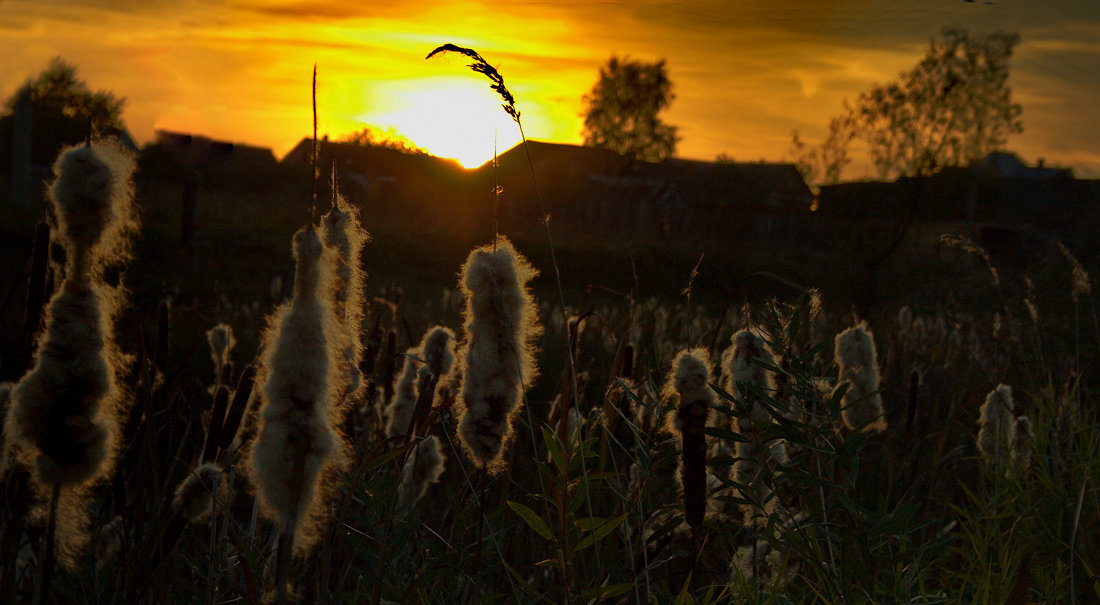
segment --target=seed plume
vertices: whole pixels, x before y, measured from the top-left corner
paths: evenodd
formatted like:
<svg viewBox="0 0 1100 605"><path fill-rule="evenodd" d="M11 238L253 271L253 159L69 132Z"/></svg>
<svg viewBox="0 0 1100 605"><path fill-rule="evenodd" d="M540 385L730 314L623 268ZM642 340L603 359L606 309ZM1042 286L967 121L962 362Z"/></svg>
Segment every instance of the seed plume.
<svg viewBox="0 0 1100 605"><path fill-rule="evenodd" d="M445 459L442 453L438 439L434 436L429 436L419 442L403 467L402 473L397 495L399 511L406 511L414 506L424 495L430 487L438 481L443 472Z"/></svg>
<svg viewBox="0 0 1100 605"><path fill-rule="evenodd" d="M669 429L681 437L681 464L679 470L685 514L685 520L693 529L701 526L706 508L706 439L704 431L710 416L715 397L707 382L711 369L709 355L704 347L681 351L674 360L664 388L664 396L676 398L677 408L669 418Z"/></svg>
<svg viewBox="0 0 1100 605"><path fill-rule="evenodd" d="M261 357L262 366L260 423L256 439L249 455L250 472L263 510L277 521L284 531L289 528L295 535L294 544L301 549L309 548L316 537L316 522L322 513L320 476L340 460L341 440L332 427L332 410L339 382L337 339L333 338L336 322L328 294L333 272L331 253L322 245L319 234L312 228L297 231L293 239L296 270L292 300L276 311L265 339L266 345Z"/></svg>
<svg viewBox="0 0 1100 605"><path fill-rule="evenodd" d="M359 364L362 359L362 324L364 309L364 287L365 277L361 261L361 251L370 238L360 223L357 210L342 196L337 193L331 210L322 219L324 246L331 249L334 253L336 267L330 285L334 314L340 329L335 335L340 341L338 348L341 353L339 360L342 378L341 389L345 394L356 391L361 383Z"/></svg>
<svg viewBox="0 0 1100 605"><path fill-rule="evenodd" d="M534 381L537 372L531 342L540 332L535 305L526 284L538 273L506 238L500 237L495 246L483 246L472 251L462 269L460 281L466 300L464 331L466 337L457 354L462 384L456 407L460 419L458 434L472 461L481 466L500 470L501 454L512 432L513 417L522 405L523 389Z"/></svg>
<svg viewBox="0 0 1100 605"><path fill-rule="evenodd" d="M882 433L887 427L881 395L877 392L879 388L879 380L877 356L872 334L865 322L846 330L835 337L835 356L839 371L838 385L845 384L850 385L842 399L842 418L846 426L851 430L860 430L864 428Z"/></svg>

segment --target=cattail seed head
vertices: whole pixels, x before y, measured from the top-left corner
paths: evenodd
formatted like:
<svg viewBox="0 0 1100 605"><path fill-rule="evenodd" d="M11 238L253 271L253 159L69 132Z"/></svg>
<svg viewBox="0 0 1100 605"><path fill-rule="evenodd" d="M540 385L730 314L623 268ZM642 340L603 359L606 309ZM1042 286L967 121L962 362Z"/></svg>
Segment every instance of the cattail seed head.
<svg viewBox="0 0 1100 605"><path fill-rule="evenodd" d="M842 399L842 418L846 426L851 430L859 430L863 428L877 432L885 432L887 425L881 395L877 392L879 388L879 380L877 356L872 333L864 322L838 334L835 339L835 357L839 370L838 386L845 383L849 386Z"/></svg>
<svg viewBox="0 0 1100 605"><path fill-rule="evenodd" d="M429 487L438 481L444 470L445 457L442 453L440 444L436 436L428 436L417 444L403 467L397 495L398 501L398 510L407 510L415 506L427 491Z"/></svg>
<svg viewBox="0 0 1100 605"><path fill-rule="evenodd" d="M370 238L359 222L358 211L342 196L337 194L332 209L322 219L324 245L333 251L336 265L331 285L331 293L336 320L341 328L336 335L341 341L338 347L342 354L340 359L342 380L341 391L353 392L360 386L362 376L359 370L359 364L362 358L362 324L364 309L364 287L365 277L361 261L362 248Z"/></svg>
<svg viewBox="0 0 1100 605"><path fill-rule="evenodd" d="M513 417L522 405L523 391L537 376L532 347L533 340L540 332L536 307L526 284L538 273L506 238L500 237L495 246L483 246L472 251L462 269L460 283L466 299L464 331L465 339L457 354L459 371L463 379L456 407L460 419L458 434L470 457L478 465L499 470L503 449L512 432Z"/></svg>
<svg viewBox="0 0 1100 605"><path fill-rule="evenodd" d="M722 355L722 380L721 385L726 392L734 396L739 411L747 418L759 423L772 421L772 417L766 408L755 400L751 390L757 389L767 392L775 392L775 382L773 372L760 365L759 362L775 365L775 358L764 339L760 334L747 330L740 330L731 337L731 345ZM744 392L738 387L738 383L744 384Z"/></svg>
<svg viewBox="0 0 1100 605"><path fill-rule="evenodd" d="M105 263L125 260L129 253L130 233L137 229L136 215L132 204L133 194L132 176L135 166L133 155L114 138L96 141L89 145L72 146L62 151L53 167L56 178L49 188L49 196L58 222L60 239L68 256L69 272L89 277Z"/></svg>
<svg viewBox="0 0 1100 605"><path fill-rule="evenodd" d="M270 325L262 354L260 427L248 458L249 470L263 510L284 528L294 528L296 547L308 548L316 537L316 526L312 521L320 516L323 486L319 485L321 474L340 461L341 442L333 427L333 405L339 380L336 341L333 335L336 323L328 294L333 270L331 254L323 247L318 232L311 228L298 231L294 236L295 280L292 299L277 310Z"/></svg>
<svg viewBox="0 0 1100 605"><path fill-rule="evenodd" d="M122 369L122 357L113 344L113 318L123 302L120 292L102 283L100 273L103 265L126 259L130 235L135 229L131 177L134 167L133 157L112 139L64 150L54 166L56 177L48 193L60 228L54 232L66 254L65 279L45 310L44 330L39 337L34 367L14 386L5 429L8 446L17 444L44 494L55 482L72 489L86 486L109 473L114 457L120 411L124 399L118 376Z"/></svg>
<svg viewBox="0 0 1100 605"><path fill-rule="evenodd" d="M715 397L707 382L711 371L711 364L705 348L680 351L675 359L664 388L665 396L677 398L677 408L670 418L669 427L671 431L680 435L682 444L681 463L679 470L685 514L685 521L693 528L699 527L702 523L706 508L706 439L704 430L707 425Z"/></svg>
<svg viewBox="0 0 1100 605"><path fill-rule="evenodd" d="M122 516L115 516L111 521L96 532L93 549L93 555L98 569L112 557L120 553L124 540L124 522Z"/></svg>
<svg viewBox="0 0 1100 605"><path fill-rule="evenodd" d="M401 372L396 383L393 396L384 411L387 423L385 428L387 437L392 438L407 434L418 396L416 383L418 363L416 358L419 353L417 349L411 348L406 351Z"/></svg>
<svg viewBox="0 0 1100 605"><path fill-rule="evenodd" d="M425 336L420 345L423 357L428 368L432 371L434 376L438 377L437 388L445 386L450 382L451 374L455 364L455 336L453 331L443 326L433 326Z"/></svg>
<svg viewBox="0 0 1100 605"><path fill-rule="evenodd" d="M209 516L216 498L217 502L224 504L228 497L228 486L223 470L218 464L208 463L193 469L183 481L178 485L173 498L173 504L187 520L194 522L203 521Z"/></svg>
<svg viewBox="0 0 1100 605"><path fill-rule="evenodd" d="M980 428L976 444L988 464L995 465L1005 463L1012 454L1017 438L1017 419L1013 412L1014 402L1010 386L1002 384L988 394L979 411L979 422Z"/></svg>

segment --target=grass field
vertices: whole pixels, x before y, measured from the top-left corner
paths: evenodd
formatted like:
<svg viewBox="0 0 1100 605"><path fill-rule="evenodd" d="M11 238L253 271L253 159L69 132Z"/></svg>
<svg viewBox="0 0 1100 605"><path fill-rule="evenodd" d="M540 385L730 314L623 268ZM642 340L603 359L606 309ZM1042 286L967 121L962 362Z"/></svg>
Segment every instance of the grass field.
<svg viewBox="0 0 1100 605"><path fill-rule="evenodd" d="M295 381L264 351L277 345L268 332L275 306L292 299L296 269L290 241L309 216L305 186L254 192L204 190L199 231L191 247L179 245L180 185L138 176L135 203L142 222L132 258L121 273L127 295L113 325L121 357L112 360L122 394L114 408L118 442L103 474L87 481L45 480L42 444L18 432L8 413L0 540L0 592L18 602L174 603L299 602L860 602L1100 602L1100 421L1095 400L1100 342L1087 266L1078 273L1056 247L1024 267L989 266L970 253L900 251L881 270L875 305L854 310L863 277L838 248L815 250L640 242L627 248L561 237L553 252L544 237L517 238L514 246L541 274L529 283L542 334L530 337L537 379L504 356L497 378L472 378L482 362L461 357L474 343L459 274L473 247L492 243L492 233L428 233L408 224L364 224L372 237L358 261L366 275L362 326L345 330L361 342L359 387L328 396L316 418L335 427L337 462L324 462L311 508L309 548L280 554L301 512L258 505L257 486L248 419L238 432L231 410L271 403L266 380ZM23 326L28 285L47 276L27 271L41 209L11 212L0 233L2 377L16 386L26 379L36 336ZM418 396L430 405L408 430L386 436L386 411L410 348L435 324L455 332L461 360L449 387ZM463 448L460 416L479 405L469 390L479 380L516 385L520 398L495 472ZM711 362L695 391L679 389L674 359L694 347ZM835 336L865 320L872 337L859 363L835 350ZM207 332L222 322L236 335L219 385ZM880 398L885 430L860 430L847 414ZM444 460L435 482L410 462L432 438ZM506 306L507 274L493 274L489 308ZM759 336L761 346L723 354L741 330ZM985 401L1001 383L1011 387L1013 407ZM53 289L75 273L56 258ZM1007 437L979 450L979 429ZM293 462L284 468L292 491L303 489ZM684 420L693 408L706 410L705 428ZM0 392L9 411L20 405L10 388ZM202 461L218 465L208 476L193 473ZM58 422L72 438L75 415ZM703 446L705 469L688 455ZM174 498L185 481L191 496Z"/></svg>

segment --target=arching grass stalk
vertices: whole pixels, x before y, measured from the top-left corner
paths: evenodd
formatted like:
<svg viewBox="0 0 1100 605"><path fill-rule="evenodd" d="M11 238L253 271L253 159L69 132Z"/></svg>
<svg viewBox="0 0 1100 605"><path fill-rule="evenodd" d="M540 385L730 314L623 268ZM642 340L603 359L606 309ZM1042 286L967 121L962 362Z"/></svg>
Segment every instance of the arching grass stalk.
<svg viewBox="0 0 1100 605"><path fill-rule="evenodd" d="M457 52L473 60L468 65L473 71L485 75L491 82L490 88L499 94L503 102L501 107L516 123L521 136L537 200L543 219L542 221L549 246L559 304L562 315L563 325L568 325L568 313L565 301L552 233L550 227L550 216L546 209L533 165L533 161L522 123L520 112L516 109L514 95L507 89L502 76L496 68L491 65L475 50L448 43L437 47L425 57L429 59L438 54L449 52ZM578 392L575 360L569 345L568 330L565 335L565 343L570 374L574 393ZM590 517L594 516L590 493L586 463L582 456L581 462L587 511ZM595 552L598 568L600 555L598 549Z"/></svg>

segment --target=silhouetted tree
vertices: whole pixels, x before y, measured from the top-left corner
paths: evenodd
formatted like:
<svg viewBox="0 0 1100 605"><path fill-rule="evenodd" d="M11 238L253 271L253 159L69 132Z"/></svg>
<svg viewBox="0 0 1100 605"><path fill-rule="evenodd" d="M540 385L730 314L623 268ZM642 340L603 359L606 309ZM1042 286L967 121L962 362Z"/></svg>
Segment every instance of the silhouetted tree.
<svg viewBox="0 0 1100 605"><path fill-rule="evenodd" d="M44 71L25 85L31 89L32 141L32 162L41 165L51 164L62 146L80 142L92 134L104 136L120 134L123 129L121 115L125 100L108 91L92 92L84 81L78 78L76 67L56 56ZM0 116L0 136L11 137L14 109L22 88L5 101L3 112Z"/></svg>
<svg viewBox="0 0 1100 605"><path fill-rule="evenodd" d="M854 103L845 102L843 113L831 120L829 136L819 150L807 151L795 131L791 146L801 153L798 158L808 174L821 177L824 183L839 181L840 172L848 162L847 146L856 137L864 142L881 179L930 174L945 166L964 165L987 155L1005 144L1010 134L1022 132L1021 106L1013 101L1008 82L1011 56L1020 39L1017 33L997 32L985 35L973 35L962 29L944 28L940 38L932 40L925 56L911 69L900 74L896 81L875 87L859 95Z"/></svg>
<svg viewBox="0 0 1100 605"><path fill-rule="evenodd" d="M338 138L336 142L351 143L368 147L378 147L392 149L406 153L421 154L426 154L427 150L416 145L404 136L391 129L384 130L371 126L365 126L355 131Z"/></svg>
<svg viewBox="0 0 1100 605"><path fill-rule="evenodd" d="M600 70L600 77L590 93L583 98L586 106L583 130L585 145L609 149L647 161L658 161L673 156L678 138L676 127L663 123L658 114L669 106L674 97L664 60L651 63L613 57Z"/></svg>

